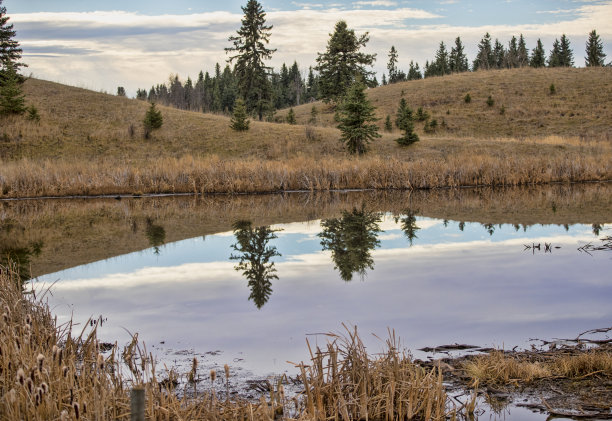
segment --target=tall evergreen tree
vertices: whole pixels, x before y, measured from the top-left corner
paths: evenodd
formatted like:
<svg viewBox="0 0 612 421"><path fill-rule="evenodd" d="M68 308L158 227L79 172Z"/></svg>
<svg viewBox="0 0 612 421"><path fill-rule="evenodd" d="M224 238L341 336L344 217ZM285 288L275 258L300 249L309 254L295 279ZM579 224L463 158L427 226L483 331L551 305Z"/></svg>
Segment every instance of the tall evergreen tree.
<svg viewBox="0 0 612 421"><path fill-rule="evenodd" d="M318 79L315 75L312 67L309 67L309 70L307 82L307 96L310 100L314 100L318 99L319 95L318 84Z"/></svg>
<svg viewBox="0 0 612 421"><path fill-rule="evenodd" d="M514 68L519 67L518 39L513 35L508 45L508 49L506 54L504 58L505 68Z"/></svg>
<svg viewBox="0 0 612 421"><path fill-rule="evenodd" d="M421 79L424 77L423 76L419 68L419 67L418 63L413 63L415 62L411 61L409 66L409 70L407 79L410 80L416 80Z"/></svg>
<svg viewBox="0 0 612 421"><path fill-rule="evenodd" d="M449 60L450 71L455 73L464 72L469 70L468 60L466 54L465 56L464 47L459 36L455 40L455 45L451 49Z"/></svg>
<svg viewBox="0 0 612 421"><path fill-rule="evenodd" d="M592 30L589 34L589 37L586 43L586 52L585 63L587 67L596 67L605 65L604 61L606 56L603 51L603 46L602 42L596 32L596 30Z"/></svg>
<svg viewBox="0 0 612 421"><path fill-rule="evenodd" d="M20 67L27 67L27 65L20 62L22 53L22 49L19 47L19 43L14 39L16 32L13 28L13 24L8 24L9 18L6 14L6 7L2 6L3 0L0 0L0 83L7 72L12 73L14 70L18 75Z"/></svg>
<svg viewBox="0 0 612 421"><path fill-rule="evenodd" d="M359 78L350 87L339 107L339 123L338 127L342 133L341 138L346 147L351 154L364 154L367 150L367 144L372 140L381 136L378 132L378 128L373 122L377 121L375 114L375 108L370 103L365 93L365 86Z"/></svg>
<svg viewBox="0 0 612 421"><path fill-rule="evenodd" d="M506 55L506 51L503 45L497 38L493 49L493 59L494 63L493 68L500 69L504 67L505 57Z"/></svg>
<svg viewBox="0 0 612 421"><path fill-rule="evenodd" d="M232 36L228 39L233 43L233 47L225 48L226 53L233 52L237 53L227 60L231 63L235 60L235 71L238 89L240 96L244 97L248 112L255 112L261 120L270 107L272 91L268 78L271 68L265 65L263 61L271 59L272 55L276 50L265 47L269 42L272 26L265 26L265 13L259 3L255 0L248 0L246 6L241 8L244 14L241 27L237 32L237 36Z"/></svg>
<svg viewBox="0 0 612 421"><path fill-rule="evenodd" d="M245 131L249 129L250 122L247 117L246 107L243 100L240 98L238 98L235 103L233 109L233 115L230 121L230 128L236 131Z"/></svg>
<svg viewBox="0 0 612 421"><path fill-rule="evenodd" d="M566 67L572 67L574 64L573 53L570 46L570 41L564 33L560 40L560 65Z"/></svg>
<svg viewBox="0 0 612 421"><path fill-rule="evenodd" d="M495 67L495 63L491 41L491 35L487 32L480 42L478 46L478 51L477 56L473 63L473 70L487 70Z"/></svg>
<svg viewBox="0 0 612 421"><path fill-rule="evenodd" d="M440 42L439 48L436 53L435 64L435 69L434 71L436 75L442 76L450 73L450 69L449 58L444 42Z"/></svg>
<svg viewBox="0 0 612 421"><path fill-rule="evenodd" d="M548 60L548 66L551 67L557 67L561 66L561 57L560 44L558 39L554 39L552 51L551 49Z"/></svg>
<svg viewBox="0 0 612 421"><path fill-rule="evenodd" d="M327 102L331 101L339 102L359 75L367 85L373 84L370 78L375 74L367 70L365 66L371 66L375 59L375 55L359 52L360 48L365 47L369 39L368 32L358 37L352 29L348 29L345 21L336 22L334 33L330 35L325 53L318 53L316 69L319 73L319 88L320 96Z"/></svg>
<svg viewBox="0 0 612 421"><path fill-rule="evenodd" d="M397 51L393 45L390 50L388 55L389 59L387 66L389 77L388 79L389 83L395 83L399 81L398 74L399 74L397 66L398 60L398 55Z"/></svg>
<svg viewBox="0 0 612 421"><path fill-rule="evenodd" d="M520 34L518 45L518 66L520 67L524 67L528 65L529 63L528 51L527 50L525 40L523 36L523 34Z"/></svg>
<svg viewBox="0 0 612 421"><path fill-rule="evenodd" d="M546 61L544 48L542 42L538 38L536 47L532 50L532 54L529 63L530 66L535 68L544 67L546 66Z"/></svg>

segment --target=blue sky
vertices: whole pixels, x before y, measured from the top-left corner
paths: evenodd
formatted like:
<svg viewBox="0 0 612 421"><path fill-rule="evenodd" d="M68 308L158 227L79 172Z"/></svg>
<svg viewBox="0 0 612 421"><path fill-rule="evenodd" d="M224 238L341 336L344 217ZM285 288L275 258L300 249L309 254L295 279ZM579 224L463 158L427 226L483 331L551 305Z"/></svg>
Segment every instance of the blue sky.
<svg viewBox="0 0 612 421"><path fill-rule="evenodd" d="M240 7L247 1L230 0L223 2L184 0L166 1L148 0L125 1L27 0L4 0L4 4L24 51L24 60L34 76L97 90L115 91L122 84L132 96L137 88L146 88L164 81L174 72L184 79L188 76L195 77L200 70L212 70L216 61L224 64L227 57L222 49L229 45L227 39L238 29L242 15ZM573 48L576 66L584 66L584 45L589 32L595 28L602 38L608 62L612 56L612 0L602 1L572 0L544 1L505 0L501 1L461 0L417 1L387 0L298 0L291 2L270 0L261 2L267 14L267 23L274 25L270 47L278 49L270 64L277 68L284 62L291 63L296 60L304 72L314 63L318 52L324 51L329 35L338 20L343 19L358 33L370 32L367 52L378 54L375 68L380 77L386 69L388 51L393 44L399 52L399 66L406 69L411 59L422 65L433 57L441 40L450 46L458 35L462 38L470 61L474 58L478 41L486 31L506 45L513 35L524 34L530 50L541 37L547 52L555 38L567 33Z"/></svg>

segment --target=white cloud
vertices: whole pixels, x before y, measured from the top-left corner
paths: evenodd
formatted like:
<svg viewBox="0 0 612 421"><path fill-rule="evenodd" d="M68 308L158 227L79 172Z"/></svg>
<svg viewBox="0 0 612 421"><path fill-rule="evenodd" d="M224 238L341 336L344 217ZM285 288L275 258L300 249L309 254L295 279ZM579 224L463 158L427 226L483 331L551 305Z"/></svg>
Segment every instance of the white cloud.
<svg viewBox="0 0 612 421"><path fill-rule="evenodd" d="M355 6L360 7L364 6L381 7L393 7L397 6L397 2L393 1L385 0L373 0L369 1L357 1L352 4Z"/></svg>
<svg viewBox="0 0 612 421"><path fill-rule="evenodd" d="M218 12L183 15L148 16L129 12L115 12L15 14L11 16L24 52L24 59L35 76L98 90L103 89L113 92L118 85L125 86L132 95L137 88L146 88L164 81L169 73L179 73L184 79L188 75L195 77L200 70L211 71L217 61L224 65L227 57L223 49L229 46L227 39L238 29L242 15L238 13ZM407 8L366 10L362 9L345 10L339 7L316 11L317 3L294 11L274 11L267 14L268 23L274 25L270 47L278 49L271 63L277 69L282 62L296 61L306 69L315 63L317 52L323 52L336 21L344 20L360 34L368 31L370 35L367 52L377 54L376 71L385 72L389 47L394 44L399 53L399 66L406 69L411 59L422 65L433 57L441 40L450 46L457 36L461 36L469 58L474 58L478 41L487 30L505 44L512 35L524 34L530 49L540 37L547 50L562 33L568 34L574 50L576 65L582 65L583 47L589 32L595 28L603 41L606 55L611 58L612 28L612 0L607 2L582 4L574 12L576 17L545 24L462 26L427 23L431 19L444 17L424 10ZM392 3L386 0L374 0L377 5Z"/></svg>

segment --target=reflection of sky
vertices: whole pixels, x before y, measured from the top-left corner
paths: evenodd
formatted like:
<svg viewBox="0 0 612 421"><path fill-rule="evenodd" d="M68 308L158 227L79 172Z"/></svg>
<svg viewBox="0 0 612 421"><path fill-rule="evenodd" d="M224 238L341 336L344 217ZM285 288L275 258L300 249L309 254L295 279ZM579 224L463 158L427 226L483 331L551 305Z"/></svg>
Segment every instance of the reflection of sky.
<svg viewBox="0 0 612 421"><path fill-rule="evenodd" d="M56 281L50 303L62 321L73 311L77 321L101 314L109 319L100 333L104 340L125 339L125 328L140 335L145 342L155 344L163 340L170 348L192 348L200 351L223 350L229 361L240 352L250 368L257 371L284 370L286 360L298 361L306 358L304 337L310 333L337 331L342 322L356 324L365 338L372 332L384 337L387 327L393 327L410 349L456 342L487 346L524 346L528 338L572 337L584 330L610 325L612 318L612 282L609 278L610 252L598 252L590 256L576 251L579 245L598 241L587 225L575 225L566 230L559 226L532 226L525 232L508 225L496 226L492 236L481 224L466 223L462 233L457 222L417 218L418 231L412 247L392 217L386 216L382 223L381 246L373 252L375 267L362 282L357 275L349 284L341 280L327 251L321 252L319 221L274 226L279 237L271 242L283 256L274 259L280 280L273 280L271 299L259 311L251 301L245 279L233 269L235 262L228 260L234 239L231 233L195 238L162 246L158 256L151 249L45 276L41 282ZM549 253L525 251L523 244L546 242L562 247Z"/></svg>

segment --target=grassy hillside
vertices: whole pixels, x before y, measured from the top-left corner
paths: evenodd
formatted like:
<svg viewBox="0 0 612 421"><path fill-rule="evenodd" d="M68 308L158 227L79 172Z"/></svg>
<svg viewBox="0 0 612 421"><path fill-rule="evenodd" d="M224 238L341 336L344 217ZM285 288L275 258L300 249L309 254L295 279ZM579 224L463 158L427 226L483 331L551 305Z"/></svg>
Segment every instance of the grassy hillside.
<svg viewBox="0 0 612 421"><path fill-rule="evenodd" d="M409 147L401 147L394 141L399 133L384 133L382 138L372 143L370 153L360 158L348 155L343 149L330 106L320 103L315 104L322 112L317 125L293 125L252 121L249 132L236 132L230 129L228 117L161 107L165 124L148 139L144 139L142 123L148 103L34 79L27 80L24 87L28 103L36 106L41 116L40 122L31 122L20 116L0 119L0 197L59 195L180 192L263 192L300 189L313 190L352 188L428 188L473 185L511 185L568 181L612 180L612 106L612 70L602 69L525 69L470 73L403 83L372 89L368 92L381 117L394 113L402 93L413 108L423 106L441 125L436 133L421 136L421 141ZM311 103L296 108L298 121L304 123L310 118ZM497 102L492 108L484 103L489 94ZM473 101L467 105L463 99L469 92ZM550 95L549 84L555 83L556 93ZM423 123L417 123L417 131L422 132Z"/></svg>
<svg viewBox="0 0 612 421"><path fill-rule="evenodd" d="M612 68L546 68L538 69L526 68L519 69L466 73L399 83L369 90L368 96L377 109L377 114L380 119L379 126L383 127L384 118L389 114L394 120L400 98L403 96L414 110L421 107L440 123L444 120L448 128L439 130L439 135L485 138L509 136L521 138L526 137L555 135L612 139ZM319 120L321 125L335 125L331 106L318 102L293 108L299 124L306 124L309 120L313 104L320 112ZM490 95L495 102L491 108L485 103ZM466 94L470 94L471 103L464 102ZM550 84L555 86L555 94L550 93ZM422 124L417 124L417 132L422 133ZM286 109L278 115L286 115Z"/></svg>

